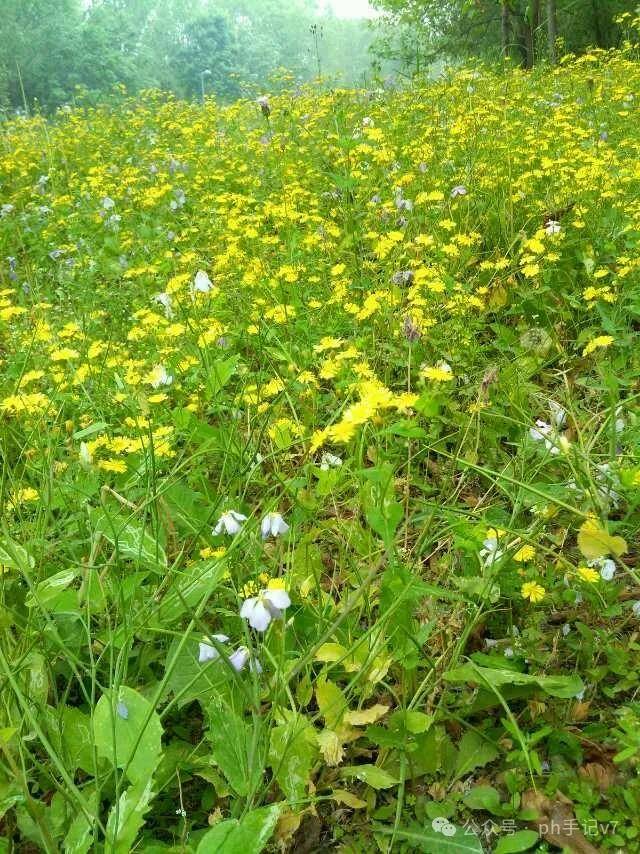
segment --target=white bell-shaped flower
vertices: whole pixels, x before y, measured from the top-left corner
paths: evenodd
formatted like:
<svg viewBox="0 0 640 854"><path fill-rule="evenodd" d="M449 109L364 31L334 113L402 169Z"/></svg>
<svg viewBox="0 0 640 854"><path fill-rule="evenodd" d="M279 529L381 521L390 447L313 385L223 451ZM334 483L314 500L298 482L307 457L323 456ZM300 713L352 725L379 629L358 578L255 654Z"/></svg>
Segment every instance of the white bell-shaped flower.
<svg viewBox="0 0 640 854"><path fill-rule="evenodd" d="M199 642L199 662L202 663L210 661L217 661L220 657L220 653L215 647L205 642ZM214 634L210 637L218 642L218 643L223 644L229 641L228 636L221 634Z"/></svg>
<svg viewBox="0 0 640 854"><path fill-rule="evenodd" d="M257 596L246 599L241 606L240 616L248 621L250 626L260 632L265 632L272 620L280 618L283 611L292 604L288 595L283 589L264 589Z"/></svg>
<svg viewBox="0 0 640 854"><path fill-rule="evenodd" d="M232 536L238 533L241 529L244 522L247 518L245 515L234 510L230 510L222 513L212 532L216 536L222 533L223 531Z"/></svg>
<svg viewBox="0 0 640 854"><path fill-rule="evenodd" d="M289 530L289 526L285 521L282 515L277 512L268 512L262 520L261 527L262 540L266 540L270 536L276 537L284 534Z"/></svg>
<svg viewBox="0 0 640 854"><path fill-rule="evenodd" d="M192 288L194 292L207 293L212 290L213 284L208 275L205 271L199 270L195 276Z"/></svg>

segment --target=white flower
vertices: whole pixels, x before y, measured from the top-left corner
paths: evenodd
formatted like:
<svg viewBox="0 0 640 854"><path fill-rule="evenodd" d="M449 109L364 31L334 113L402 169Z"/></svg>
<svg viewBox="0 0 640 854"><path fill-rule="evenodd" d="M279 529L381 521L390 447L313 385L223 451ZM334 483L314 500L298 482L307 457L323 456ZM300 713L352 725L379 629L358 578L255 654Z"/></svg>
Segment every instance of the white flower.
<svg viewBox="0 0 640 854"><path fill-rule="evenodd" d="M210 661L217 661L220 657L220 653L215 647L205 642L200 642L199 647L199 662L202 663ZM221 644L228 642L228 636L221 634L215 634L210 636Z"/></svg>
<svg viewBox="0 0 640 854"><path fill-rule="evenodd" d="M564 637L568 636L568 635L571 631L571 627L569 623L565 623L562 627L562 633Z"/></svg>
<svg viewBox="0 0 640 854"><path fill-rule="evenodd" d="M240 616L248 621L250 626L258 631L266 631L272 619L280 618L283 611L292 604L288 595L283 589L264 589L257 596L246 599L241 606Z"/></svg>
<svg viewBox="0 0 640 854"><path fill-rule="evenodd" d="M498 540L496 534L490 534L483 542L483 548L480 550L479 555L482 560L483 567L489 567L499 560L504 554L503 550L498 549Z"/></svg>
<svg viewBox="0 0 640 854"><path fill-rule="evenodd" d="M549 220L546 224L545 229L546 234L551 236L556 235L560 233L562 229L561 224L557 221L553 220Z"/></svg>
<svg viewBox="0 0 640 854"><path fill-rule="evenodd" d="M565 426L566 420L566 411L562 406L553 400L549 400L549 404L552 424L559 429Z"/></svg>
<svg viewBox="0 0 640 854"><path fill-rule="evenodd" d="M258 659L252 656L249 650L246 646L241 646L233 652L229 658L230 663L237 672L241 672L248 663L250 672L262 673L262 667Z"/></svg>
<svg viewBox="0 0 640 854"><path fill-rule="evenodd" d="M634 615L636 618L640 618L640 601L635 601L632 607L632 611Z"/></svg>
<svg viewBox="0 0 640 854"><path fill-rule="evenodd" d="M270 106L268 97L263 95L264 96L259 96L256 100L257 105L260 107L263 114L268 117L270 113Z"/></svg>
<svg viewBox="0 0 640 854"><path fill-rule="evenodd" d="M164 307L165 311L165 316L169 319L173 318L172 303L172 299L170 295L166 292L162 292L157 294L153 297L154 301L158 303Z"/></svg>
<svg viewBox="0 0 640 854"><path fill-rule="evenodd" d="M101 201L102 206L104 210L110 210L114 208L115 204L114 200L107 196L105 196Z"/></svg>
<svg viewBox="0 0 640 854"><path fill-rule="evenodd" d="M89 448L85 442L81 442L79 452L79 459L81 467L86 470L90 469L93 462L93 457Z"/></svg>
<svg viewBox="0 0 640 854"><path fill-rule="evenodd" d="M219 535L224 531L230 535L235 535L241 530L242 524L247 518L246 516L234 510L230 510L222 514L213 530L213 535Z"/></svg>
<svg viewBox="0 0 640 854"><path fill-rule="evenodd" d="M207 273L199 269L195 276L192 288L193 292L208 293L213 288L213 284L210 279Z"/></svg>
<svg viewBox="0 0 640 854"><path fill-rule="evenodd" d="M161 365L155 365L149 376L149 383L155 390L163 386L168 386L172 384L173 380L173 376L169 375L165 367Z"/></svg>
<svg viewBox="0 0 640 854"><path fill-rule="evenodd" d="M336 468L342 466L342 459L339 457L328 452L322 454L320 469L324 471L328 471L332 467Z"/></svg>
<svg viewBox="0 0 640 854"><path fill-rule="evenodd" d="M557 455L563 450L567 450L569 446L568 440L558 432L566 425L566 411L562 406L553 400L549 400L550 418L550 423L540 419L536 420L535 427L530 428L529 433L530 437L535 441L543 441L547 450L553 455Z"/></svg>
<svg viewBox="0 0 640 854"><path fill-rule="evenodd" d="M530 437L536 441L543 441L547 450L553 455L559 455L561 448L558 443L559 441L556 431L552 425L540 419L537 419L535 428L530 428L529 433Z"/></svg>
<svg viewBox="0 0 640 854"><path fill-rule="evenodd" d="M467 190L465 186L459 185L454 187L451 191L451 198L454 198L464 196L467 194Z"/></svg>
<svg viewBox="0 0 640 854"><path fill-rule="evenodd" d="M268 512L262 520L261 527L262 540L264 540L271 536L276 537L284 534L289 530L289 526L285 521L282 515L276 512Z"/></svg>
<svg viewBox="0 0 640 854"><path fill-rule="evenodd" d="M600 573L601 578L605 581L610 581L613 579L616 572L616 565L614 561L609 558L600 557L588 562L588 566L598 568Z"/></svg>

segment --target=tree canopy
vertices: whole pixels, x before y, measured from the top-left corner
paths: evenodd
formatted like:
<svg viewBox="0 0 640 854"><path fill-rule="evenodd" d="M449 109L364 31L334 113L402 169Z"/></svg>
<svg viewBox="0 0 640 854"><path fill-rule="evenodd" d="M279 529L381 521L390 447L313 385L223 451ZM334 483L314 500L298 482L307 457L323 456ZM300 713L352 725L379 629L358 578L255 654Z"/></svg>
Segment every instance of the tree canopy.
<svg viewBox="0 0 640 854"><path fill-rule="evenodd" d="M298 80L308 80L320 72L331 75L341 73L346 83L357 81L369 65L368 49L373 37L364 20L341 20L325 12L321 16L312 0L162 0L4 0L0 31L0 103L14 107L39 105L44 111L72 99L80 88L99 98L120 82L132 91L155 87L171 90L181 97L199 97L203 91L228 100L247 91L242 85L265 86L272 71L284 67Z"/></svg>

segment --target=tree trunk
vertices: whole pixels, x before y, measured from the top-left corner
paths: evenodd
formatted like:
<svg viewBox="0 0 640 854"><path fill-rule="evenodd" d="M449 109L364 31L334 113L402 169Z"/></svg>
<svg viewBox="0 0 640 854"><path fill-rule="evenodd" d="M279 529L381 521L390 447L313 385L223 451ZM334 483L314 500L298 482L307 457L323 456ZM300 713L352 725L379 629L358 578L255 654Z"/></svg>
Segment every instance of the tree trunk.
<svg viewBox="0 0 640 854"><path fill-rule="evenodd" d="M598 47L603 48L607 47L603 24L600 13L600 5L598 0L592 0L592 4L594 31L596 39L596 43Z"/></svg>
<svg viewBox="0 0 640 854"><path fill-rule="evenodd" d="M531 0L530 10L531 16L530 26L531 32L532 54L532 64L534 64L536 60L538 31L540 24L540 6L541 0Z"/></svg>
<svg viewBox="0 0 640 854"><path fill-rule="evenodd" d="M547 10L548 48L549 60L552 65L557 64L557 58L556 45L558 33L557 32L557 15L556 0L547 0Z"/></svg>
<svg viewBox="0 0 640 854"><path fill-rule="evenodd" d="M503 0L501 11L501 30L502 52L503 59L508 59L510 54L511 28L510 12L507 0Z"/></svg>
<svg viewBox="0 0 640 854"><path fill-rule="evenodd" d="M524 46L525 66L527 69L531 69L534 64L534 44L533 31L529 21L525 20L522 24L522 38Z"/></svg>

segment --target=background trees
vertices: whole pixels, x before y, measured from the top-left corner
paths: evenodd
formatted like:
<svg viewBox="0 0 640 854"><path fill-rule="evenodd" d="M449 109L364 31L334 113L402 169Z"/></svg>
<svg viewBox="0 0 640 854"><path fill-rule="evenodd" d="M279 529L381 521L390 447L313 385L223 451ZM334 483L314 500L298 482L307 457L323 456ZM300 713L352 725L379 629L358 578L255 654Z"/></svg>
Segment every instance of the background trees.
<svg viewBox="0 0 640 854"><path fill-rule="evenodd" d="M638 0L374 0L375 4L395 26L387 30L383 43L384 55L417 70L437 58L457 59L472 54L484 54L491 57L508 56L523 66L529 68L542 59L556 60L559 45L564 52L580 52L590 45L613 47L622 35L615 19L621 12L634 12Z"/></svg>
<svg viewBox="0 0 640 854"><path fill-rule="evenodd" d="M0 104L48 110L75 97L77 86L100 98L116 83L123 83L130 91L153 87L173 90L182 97L199 97L203 79L206 91L224 99L235 98L244 90L240 82L262 88L273 70L284 66L302 81L317 75L319 59L323 75L341 73L347 83L360 78L369 65L368 49L373 37L364 21L340 20L327 13L320 16L312 0L119 0L2 0L3 12L0 22Z"/></svg>

